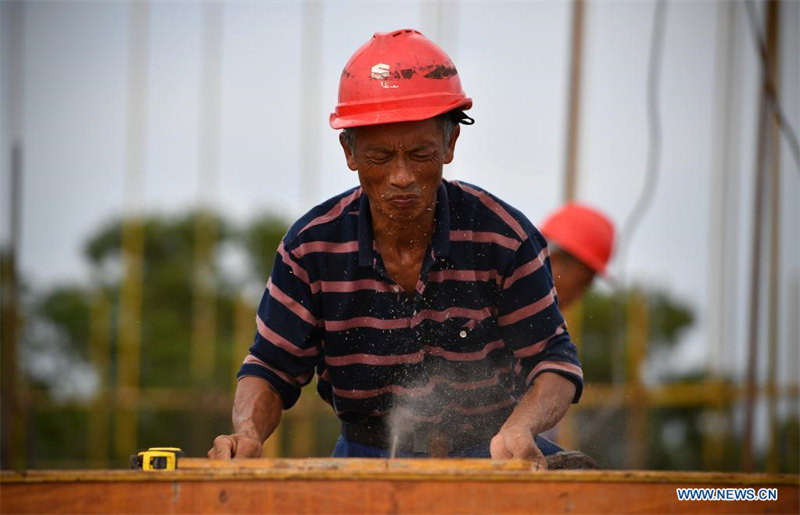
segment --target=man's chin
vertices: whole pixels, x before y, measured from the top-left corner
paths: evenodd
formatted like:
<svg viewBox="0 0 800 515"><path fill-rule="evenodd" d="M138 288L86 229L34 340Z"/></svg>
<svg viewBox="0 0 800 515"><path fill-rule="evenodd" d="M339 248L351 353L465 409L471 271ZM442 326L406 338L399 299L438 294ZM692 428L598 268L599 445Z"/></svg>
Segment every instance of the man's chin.
<svg viewBox="0 0 800 515"><path fill-rule="evenodd" d="M420 218L420 213L410 210L394 210L388 213L388 217L391 221L399 223L410 223Z"/></svg>
<svg viewBox="0 0 800 515"><path fill-rule="evenodd" d="M409 213L389 213L389 221L405 224L411 223L418 218Z"/></svg>

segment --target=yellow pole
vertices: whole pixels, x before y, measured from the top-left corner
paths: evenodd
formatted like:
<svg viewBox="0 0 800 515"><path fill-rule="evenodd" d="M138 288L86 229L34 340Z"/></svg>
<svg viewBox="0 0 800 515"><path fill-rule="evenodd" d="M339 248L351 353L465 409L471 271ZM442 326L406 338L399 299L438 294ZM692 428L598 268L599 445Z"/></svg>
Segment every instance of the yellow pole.
<svg viewBox="0 0 800 515"><path fill-rule="evenodd" d="M194 249L191 350L190 355L190 366L193 388L200 396L209 393L214 371L217 325L217 273L214 264L214 252L218 234L217 221L213 212L213 198L218 187L220 109L222 65L222 18L224 3L210 2L202 5L204 22L202 75L200 83L200 117L198 141L198 210L196 214L194 232ZM202 402L200 408L194 410L191 437L198 451L205 446L210 446L203 422L207 415L207 404Z"/></svg>
<svg viewBox="0 0 800 515"><path fill-rule="evenodd" d="M138 220L124 220L122 230L122 239L124 274L120 298L119 346L117 361L117 387L116 458L123 459L136 450L137 442L138 407L140 370L142 289L142 268L144 239L142 222Z"/></svg>
<svg viewBox="0 0 800 515"><path fill-rule="evenodd" d="M200 86L200 112L198 156L198 203L200 207L195 220L194 243L193 309L192 320L191 373L196 386L207 384L214 371L214 351L217 325L216 308L216 285L217 279L213 259L218 230L216 220L212 211L213 199L217 189L219 165L219 140L223 25L222 20L224 5L220 3L208 3L203 6L204 27L202 76Z"/></svg>
<svg viewBox="0 0 800 515"><path fill-rule="evenodd" d="M101 289L95 295L90 310L89 358L99 376L98 393L90 405L87 428L87 455L91 467L104 468L108 465L109 441L109 397L110 341L111 328L110 319L111 313L109 300Z"/></svg>
<svg viewBox="0 0 800 515"><path fill-rule="evenodd" d="M572 304L563 312L571 339L576 346L579 356L581 355L582 347L583 317L584 307L582 300ZM558 424L556 428L556 438L558 444L567 449L576 449L579 444L575 427L576 423L575 419L576 415L574 410L570 409L565 416Z"/></svg>
<svg viewBox="0 0 800 515"><path fill-rule="evenodd" d="M717 392L711 395L703 407L710 419L710 427L702 433L702 443L703 465L704 470L718 470L723 464L726 418L725 407L730 405L730 396L727 385L715 378L703 382L703 388Z"/></svg>
<svg viewBox="0 0 800 515"><path fill-rule="evenodd" d="M215 345L217 325L215 284L216 276L213 264L213 249L216 236L216 224L212 214L205 212L198 212L195 220L194 243L194 262L190 364L192 381L192 390L199 399L208 394L212 384L215 356ZM190 434L193 450L198 453L205 447L211 448L212 440L205 430L204 421L208 416L207 403L203 402L191 409L192 428Z"/></svg>
<svg viewBox="0 0 800 515"><path fill-rule="evenodd" d="M23 112L24 26L26 5L21 2L1 2L0 7L2 27L0 33L3 37L2 51L5 94L0 101L5 109L8 147L3 148L4 154L10 160L3 163L3 168L10 166L8 197L3 198L3 216L8 216L8 249L0 249L0 346L0 465L4 468L24 468L28 460L26 455L28 426L25 397L27 391L23 377L18 368L18 343L21 318L19 310L19 289L17 271L17 255L21 225L21 194L23 167Z"/></svg>
<svg viewBox="0 0 800 515"><path fill-rule="evenodd" d="M254 315L256 311L254 307L250 306L240 294L234 301L234 329L231 359L232 392L235 390L237 382L236 376L248 351L248 350L254 339L255 329Z"/></svg>
<svg viewBox="0 0 800 515"><path fill-rule="evenodd" d="M645 466L646 452L645 440L646 432L646 392L642 382L641 373L647 350L648 328L647 297L637 288L633 288L630 294L628 309L628 378L632 398L629 406L628 427L628 439L630 447L629 468L640 469Z"/></svg>
<svg viewBox="0 0 800 515"><path fill-rule="evenodd" d="M214 356L214 345L216 333L216 301L215 286L216 276L212 261L213 248L216 237L216 224L212 215L206 212L200 212L196 215L194 241L194 261L191 362L191 375L196 388L207 384L213 374Z"/></svg>
<svg viewBox="0 0 800 515"><path fill-rule="evenodd" d="M123 277L121 286L118 338L116 395L115 455L118 460L126 461L137 446L137 437L140 366L143 252L144 248L144 230L139 211L142 193L142 180L144 168L144 150L146 143L146 106L148 50L149 1L131 3L129 47L129 76L127 110L125 178L125 217L122 223L121 245L122 249Z"/></svg>
<svg viewBox="0 0 800 515"><path fill-rule="evenodd" d="M138 409L139 391L141 340L142 278L143 245L144 239L142 222L137 220L124 220L122 230L123 261L125 270L121 290L117 366L117 393L116 450L115 454L118 459L123 459L136 450L137 442Z"/></svg>
<svg viewBox="0 0 800 515"><path fill-rule="evenodd" d="M576 302L569 306L563 313L566 321L571 340L573 341L577 348L579 357L582 351L582 341L584 317L584 303L582 301Z"/></svg>
<svg viewBox="0 0 800 515"><path fill-rule="evenodd" d="M567 135L564 183L564 201L569 202L575 200L577 186L580 122L582 64L585 0L574 0L572 15L572 38L570 68L569 95L567 121ZM576 303L564 312L571 339L578 349L579 357L581 349L583 313L583 302L580 298ZM557 442L566 448L574 448L577 443L574 415L572 411L568 413L557 426Z"/></svg>
<svg viewBox="0 0 800 515"><path fill-rule="evenodd" d="M289 446L288 452L290 457L294 457L303 458L312 456L315 444L315 436L314 432L316 415L313 404L314 400L313 392L309 391L314 386L312 385L305 388L293 410L286 414L291 413L289 423L290 431L288 444Z"/></svg>

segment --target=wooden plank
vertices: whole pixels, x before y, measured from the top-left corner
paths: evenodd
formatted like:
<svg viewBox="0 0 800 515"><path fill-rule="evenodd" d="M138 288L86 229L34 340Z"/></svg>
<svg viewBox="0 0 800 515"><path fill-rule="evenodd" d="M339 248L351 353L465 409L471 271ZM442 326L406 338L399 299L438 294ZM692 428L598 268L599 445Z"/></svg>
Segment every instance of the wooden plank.
<svg viewBox="0 0 800 515"><path fill-rule="evenodd" d="M302 480L276 481L229 481L74 483L19 483L4 485L0 508L1 513L151 513L155 514L202 513L448 513L797 513L798 501L796 488L778 486L779 498L774 502L677 502L674 485L647 483L552 482L529 483L469 481L430 482L402 480L345 481L341 480L311 482Z"/></svg>
<svg viewBox="0 0 800 515"><path fill-rule="evenodd" d="M563 471L533 472L527 462L468 459L422 460L350 459L271 460L267 459L214 462L203 459L183 459L177 471L147 473L128 470L3 472L0 476L0 513L310 513L582 513L798 513L800 480L797 475L740 474L637 471ZM761 502L706 501L678 502L677 487L742 488L778 488L778 501Z"/></svg>
<svg viewBox="0 0 800 515"><path fill-rule="evenodd" d="M129 470L37 470L0 472L0 483L5 484L23 482L115 482L224 480L228 479L247 480L271 479L276 480L296 479L315 480L368 480L373 479L435 481L447 481L457 479L469 479L485 481L570 482L633 483L702 484L729 486L746 486L768 484L800 487L800 476L789 474L754 474L711 472L606 470L560 471L532 471L530 462L522 460L497 460L474 458L425 459L338 458L276 459L265 458L224 461L201 458L180 458L177 470L148 472Z"/></svg>

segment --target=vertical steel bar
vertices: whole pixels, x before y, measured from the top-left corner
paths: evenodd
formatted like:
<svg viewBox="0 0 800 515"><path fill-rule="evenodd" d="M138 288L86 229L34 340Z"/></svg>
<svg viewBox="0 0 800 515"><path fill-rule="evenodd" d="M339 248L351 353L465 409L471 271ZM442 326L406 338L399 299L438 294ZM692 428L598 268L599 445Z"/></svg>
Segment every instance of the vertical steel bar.
<svg viewBox="0 0 800 515"><path fill-rule="evenodd" d="M770 162L771 166L770 219L770 249L768 295L768 319L767 330L768 334L767 363L767 414L769 422L769 443L766 464L766 472L776 472L778 468L778 450L779 436L776 392L778 368L777 364L780 299L780 287L778 279L780 274L780 228L781 172L780 160L781 140L779 120L773 115L770 126ZM780 79L780 22L780 2L775 2L770 38L774 39L773 47L768 52L768 68L775 90L775 96L779 99Z"/></svg>
<svg viewBox="0 0 800 515"><path fill-rule="evenodd" d="M568 85L567 128L565 154L564 189L563 199L565 203L575 199L577 186L581 96L585 0L574 0L572 12L572 38L570 64L570 73ZM571 337L577 348L580 357L582 336L583 301L579 300L569 309L564 312ZM578 443L576 436L574 414L569 412L555 429L559 443L566 448L575 448Z"/></svg>
<svg viewBox="0 0 800 515"><path fill-rule="evenodd" d="M105 468L108 464L109 452L109 432L110 420L108 411L109 407L109 379L110 361L111 309L107 293L100 287L94 296L90 309L89 359L99 376L98 392L89 406L88 412L87 435L87 456L91 467Z"/></svg>
<svg viewBox="0 0 800 515"><path fill-rule="evenodd" d="M319 202L320 186L320 174L321 132L322 128L320 116L323 113L321 91L319 86L322 82L320 75L322 67L322 34L323 28L322 13L323 5L318 2L304 2L302 6L302 16L300 84L301 92L301 123L299 135L300 191L300 205Z"/></svg>
<svg viewBox="0 0 800 515"><path fill-rule="evenodd" d="M760 272L762 265L761 255L765 185L767 178L766 160L769 144L769 116L768 95L769 83L767 70L763 70L762 85L762 92L759 109L759 125L755 181L754 220L752 244L752 253L750 295L750 312L745 404L745 425L742 450L742 467L745 472L751 472L755 466L753 439L755 419L755 407L757 395L758 359L758 342L760 335L759 317L761 306L760 294L761 288ZM778 1L770 0L767 4L767 61L772 60L768 56L776 52L777 41Z"/></svg>
<svg viewBox="0 0 800 515"><path fill-rule="evenodd" d="M215 210L215 196L219 181L222 62L223 56L223 25L224 3L209 2L202 5L204 23L201 42L202 54L201 74L199 80L199 107L197 210L194 222L192 306L192 326L190 360L192 388L199 397L208 393L214 371L217 324L217 272L214 260L214 251L219 232ZM208 414L206 403L200 403L199 409L192 410L191 446L198 452L210 444L205 430Z"/></svg>
<svg viewBox="0 0 800 515"><path fill-rule="evenodd" d="M715 96L714 115L711 208L709 228L708 290L709 352L707 367L710 379L717 382L729 369L731 353L729 349L737 344L739 332L736 327L740 319L737 315L739 274L738 243L740 237L739 186L741 173L739 161L734 155L739 146L739 136L741 125L741 54L741 37L738 28L740 4L732 2L719 2L717 6L719 25L716 45ZM728 427L723 398L709 407L708 427L703 432L703 461L706 469L717 469L722 465L724 435Z"/></svg>
<svg viewBox="0 0 800 515"><path fill-rule="evenodd" d="M198 208L195 219L194 238L193 300L192 319L191 374L195 387L208 383L214 369L214 347L216 332L216 272L213 260L215 243L218 229L214 212L214 194L218 187L220 138L219 129L221 114L222 41L224 4L212 2L203 4L204 29L202 70L200 80L199 108L200 116L198 144L198 182L197 186Z"/></svg>
<svg viewBox="0 0 800 515"><path fill-rule="evenodd" d="M26 452L27 420L23 397L25 393L24 382L18 368L19 305L18 298L17 254L20 243L22 178L23 170L23 103L24 13L25 5L21 2L3 2L0 6L2 10L2 48L6 67L2 70L3 106L7 115L8 147L3 147L8 149L7 160L3 165L9 172L9 195L6 206L8 215L9 233L8 248L0 248L0 358L2 365L0 400L0 467L5 468L23 468L27 460Z"/></svg>
<svg viewBox="0 0 800 515"><path fill-rule="evenodd" d="M567 139L565 162L564 189L563 200L567 202L574 200L576 196L577 184L580 128L581 94L582 74L584 18L585 0L574 0L573 5L572 32L572 40L570 64L568 113L567 118Z"/></svg>
<svg viewBox="0 0 800 515"><path fill-rule="evenodd" d="M124 186L125 216L122 226L122 241L123 279L121 284L118 335L115 435L115 457L119 460L125 460L137 447L138 408L140 373L142 289L144 250L144 230L140 210L142 198L147 122L147 112L149 8L149 1L133 2L130 7L129 62L128 91L126 119L125 180Z"/></svg>

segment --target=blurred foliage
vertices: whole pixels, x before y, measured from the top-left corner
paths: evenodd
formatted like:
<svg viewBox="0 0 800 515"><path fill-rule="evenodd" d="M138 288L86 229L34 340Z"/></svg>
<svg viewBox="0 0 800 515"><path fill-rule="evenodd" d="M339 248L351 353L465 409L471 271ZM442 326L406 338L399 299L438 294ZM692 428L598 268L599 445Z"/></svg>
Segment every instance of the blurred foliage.
<svg viewBox="0 0 800 515"><path fill-rule="evenodd" d="M245 356L233 357L235 302L245 302L237 293L250 281L262 287L270 270L256 272L256 259L271 263L281 238L287 229L286 223L274 216L262 215L239 229L217 215L205 212L192 212L175 217L152 216L139 220L116 220L106 225L90 237L84 249L91 268L92 284L82 286L57 286L34 297L21 347L26 348L28 383L51 398L44 413L33 413L30 439L33 464L66 460L72 463L86 454L86 409L65 415L61 412L68 406L84 405L98 395L109 394L116 383L116 354L120 297L123 269L123 223L135 224L134 230L140 230L144 244L142 270L140 387L144 389L174 389L185 396L186 407L183 412L155 412L145 405L139 413L138 434L140 448L156 444L183 444L190 455L203 455L215 435L230 429L230 409L213 416L206 413L202 421L187 415L197 407L199 392L230 396L236 362ZM190 365L195 288L199 279L211 292L215 311L213 376L198 382L192 381ZM110 370L96 370L95 392L90 398L64 395L64 378L57 377L62 371L74 376L82 367L91 369L89 347L93 336L105 349ZM248 271L222 267L220 250L247 255ZM105 301L107 320L98 321L92 310ZM202 234L210 251L203 253L196 236ZM92 336L93 322L98 328Z"/></svg>
<svg viewBox="0 0 800 515"><path fill-rule="evenodd" d="M596 383L610 383L623 376L619 369L625 369L625 356L623 347L626 338L625 331L627 324L626 313L632 294L631 290L603 293L591 288L583 298L583 320L580 338L582 345L581 360L586 380ZM659 290L648 290L646 294L649 325L648 334L650 351L654 353L670 350L679 340L681 333L690 327L694 320L694 315L690 307Z"/></svg>
<svg viewBox="0 0 800 515"><path fill-rule="evenodd" d="M31 420L28 422L36 428L36 437L29 440L29 459L34 463L43 468L68 467L79 467L86 461L87 451L87 418L85 412L63 407L59 409L43 411L31 411Z"/></svg>
<svg viewBox="0 0 800 515"><path fill-rule="evenodd" d="M243 231L242 240L246 251L251 274L260 277L267 277L271 271L277 247L272 243L280 242L288 229L281 221L268 216L263 216L252 223Z"/></svg>
<svg viewBox="0 0 800 515"><path fill-rule="evenodd" d="M38 303L36 313L38 320L47 322L57 327L68 343L69 348L77 352L85 358L88 348L89 336L91 292L78 286L59 286L41 296Z"/></svg>

